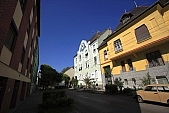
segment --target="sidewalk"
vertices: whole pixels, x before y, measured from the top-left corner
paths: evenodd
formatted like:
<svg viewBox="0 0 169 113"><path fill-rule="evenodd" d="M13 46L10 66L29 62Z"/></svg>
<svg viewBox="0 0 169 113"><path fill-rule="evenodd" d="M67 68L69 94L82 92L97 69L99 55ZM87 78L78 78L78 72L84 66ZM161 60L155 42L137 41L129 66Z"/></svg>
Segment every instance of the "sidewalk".
<svg viewBox="0 0 169 113"><path fill-rule="evenodd" d="M37 113L38 111L38 106L42 101L42 94L43 92L39 90L36 90L36 91L29 95L17 108L13 113Z"/></svg>

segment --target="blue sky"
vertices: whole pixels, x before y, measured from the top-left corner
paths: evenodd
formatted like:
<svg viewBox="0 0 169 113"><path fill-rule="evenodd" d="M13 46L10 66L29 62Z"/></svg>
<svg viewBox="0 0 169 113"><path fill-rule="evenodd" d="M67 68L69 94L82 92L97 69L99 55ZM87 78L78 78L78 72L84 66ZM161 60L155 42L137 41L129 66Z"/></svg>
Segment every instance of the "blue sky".
<svg viewBox="0 0 169 113"><path fill-rule="evenodd" d="M41 0L41 34L39 39L40 51L40 63L39 65L43 64L47 64L51 66L59 72L61 72L63 68L67 67L68 66L73 66L73 58L76 54L78 50L81 41L84 40L89 40L97 31L97 30L102 32L104 30L108 28L115 29L115 28L119 23L120 18L125 11L125 10L128 12L135 8L134 0ZM150 6L158 0L135 0L137 6Z"/></svg>

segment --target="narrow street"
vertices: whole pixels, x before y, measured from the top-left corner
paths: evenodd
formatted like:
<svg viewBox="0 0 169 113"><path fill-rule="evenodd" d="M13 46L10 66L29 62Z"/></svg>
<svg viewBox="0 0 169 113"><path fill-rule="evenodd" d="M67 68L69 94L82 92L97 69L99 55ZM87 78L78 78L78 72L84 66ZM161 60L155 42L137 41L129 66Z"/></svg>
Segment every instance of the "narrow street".
<svg viewBox="0 0 169 113"><path fill-rule="evenodd" d="M75 108L75 113L168 113L169 109L169 107L166 107L165 105L146 103L140 103L140 104L135 101L131 96L113 95L101 94L97 94L82 92L78 92L74 90L66 90L68 96L73 98L75 100L75 104L76 110Z"/></svg>

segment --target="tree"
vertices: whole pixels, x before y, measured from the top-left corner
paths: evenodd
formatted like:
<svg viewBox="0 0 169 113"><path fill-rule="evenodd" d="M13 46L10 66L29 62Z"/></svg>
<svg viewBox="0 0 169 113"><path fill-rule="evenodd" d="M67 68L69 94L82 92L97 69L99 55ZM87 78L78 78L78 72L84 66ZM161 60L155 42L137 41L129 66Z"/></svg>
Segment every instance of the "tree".
<svg viewBox="0 0 169 113"><path fill-rule="evenodd" d="M149 73L149 71L146 76L140 79L142 81L142 85L145 86L151 84L151 82L155 82L155 79L150 76Z"/></svg>
<svg viewBox="0 0 169 113"><path fill-rule="evenodd" d="M65 72L71 68L72 67L67 67L65 68L60 72L64 74Z"/></svg>
<svg viewBox="0 0 169 113"><path fill-rule="evenodd" d="M72 78L72 84L74 88L77 88L78 82L77 78L73 77Z"/></svg>
<svg viewBox="0 0 169 113"><path fill-rule="evenodd" d="M86 86L86 88L89 88L90 87L92 83L90 78L86 76L83 81L85 82Z"/></svg>
<svg viewBox="0 0 169 113"><path fill-rule="evenodd" d="M42 86L43 84L43 87L52 86L57 82L61 82L62 80L62 74L57 72L57 71L50 66L46 64L44 64L40 66L41 80L40 81Z"/></svg>
<svg viewBox="0 0 169 113"><path fill-rule="evenodd" d="M68 87L70 79L70 78L67 74L63 74L63 79L65 82L65 87Z"/></svg>
<svg viewBox="0 0 169 113"><path fill-rule="evenodd" d="M115 86L116 84L117 86L120 90L121 93L122 91L123 83L121 78L119 77L120 78L115 78L114 82Z"/></svg>

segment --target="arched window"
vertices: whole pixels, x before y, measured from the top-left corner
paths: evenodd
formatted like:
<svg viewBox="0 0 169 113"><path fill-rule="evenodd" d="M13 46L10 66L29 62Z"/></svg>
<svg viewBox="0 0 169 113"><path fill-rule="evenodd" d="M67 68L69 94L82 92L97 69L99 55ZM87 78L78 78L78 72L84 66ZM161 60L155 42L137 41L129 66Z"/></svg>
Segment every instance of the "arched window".
<svg viewBox="0 0 169 113"><path fill-rule="evenodd" d="M135 33L138 44L139 43L147 39L151 38L149 31L146 25L144 24L135 29Z"/></svg>

